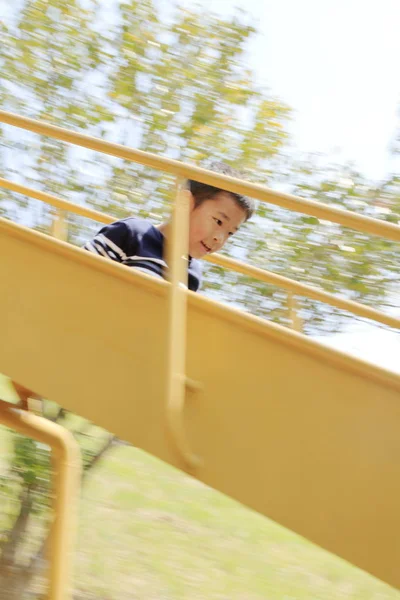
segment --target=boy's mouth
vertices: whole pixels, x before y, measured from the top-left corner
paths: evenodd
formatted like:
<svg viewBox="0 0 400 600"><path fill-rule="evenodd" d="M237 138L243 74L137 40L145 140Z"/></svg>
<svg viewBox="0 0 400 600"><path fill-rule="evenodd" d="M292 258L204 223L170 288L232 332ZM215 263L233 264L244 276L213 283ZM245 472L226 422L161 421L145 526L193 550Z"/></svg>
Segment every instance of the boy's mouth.
<svg viewBox="0 0 400 600"><path fill-rule="evenodd" d="M202 240L201 243L203 247L206 251L208 253L212 252L211 251L211 248L206 245L208 244L205 244Z"/></svg>

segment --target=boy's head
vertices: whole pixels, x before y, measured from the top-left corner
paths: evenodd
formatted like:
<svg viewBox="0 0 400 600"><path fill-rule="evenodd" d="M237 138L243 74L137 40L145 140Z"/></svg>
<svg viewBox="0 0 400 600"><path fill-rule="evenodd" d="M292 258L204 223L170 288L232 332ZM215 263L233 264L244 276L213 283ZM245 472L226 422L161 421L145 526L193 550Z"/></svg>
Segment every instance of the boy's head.
<svg viewBox="0 0 400 600"><path fill-rule="evenodd" d="M238 194L195 181L189 179L188 188L191 194L191 203L189 237L189 255L194 258L201 258L206 255L221 249L229 237L235 233L243 223L251 217L255 209L254 200ZM209 169L225 175L238 178L240 174L232 168L223 163L214 163Z"/></svg>

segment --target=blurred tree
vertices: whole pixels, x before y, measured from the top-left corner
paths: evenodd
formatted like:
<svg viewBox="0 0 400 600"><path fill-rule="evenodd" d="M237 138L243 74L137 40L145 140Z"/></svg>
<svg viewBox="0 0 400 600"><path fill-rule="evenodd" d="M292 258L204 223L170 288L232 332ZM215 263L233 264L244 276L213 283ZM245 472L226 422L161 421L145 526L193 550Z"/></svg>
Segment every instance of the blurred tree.
<svg viewBox="0 0 400 600"><path fill-rule="evenodd" d="M81 2L73 0L68 2L61 0L29 0L23 2L19 10L15 9L14 18L8 23L2 23L2 43L0 54L2 77L0 84L0 101L3 109L13 111L32 117L41 118L51 123L67 124L84 129L113 118L98 99L91 79L106 60L101 38L91 25L92 11L85 9ZM70 151L67 145L52 139L32 135L13 128L3 127L1 139L2 149L2 170L27 183L31 183L50 192L59 193L66 189L73 190L77 176L76 165L70 164ZM30 203L36 210L31 216L34 226L46 229L48 225L48 211L46 206Z"/></svg>
<svg viewBox="0 0 400 600"><path fill-rule="evenodd" d="M400 273L400 249L398 244L355 231L315 218L263 205L258 210L260 218L248 225L245 237L241 235L241 243L248 261L255 265L353 300L383 307L395 303L395 289ZM302 160L291 162L289 172L281 174L279 182L287 191L296 195L395 223L400 223L400 196L399 177L392 176L377 184L366 180L353 166L328 164L317 156L309 156ZM274 287L255 281L250 289L248 278L234 275L231 280L232 288L228 290L223 279L210 278L210 286L230 294L230 299L242 308L280 323L289 321L285 293ZM313 301L300 299L307 333L331 333L347 323L349 315ZM218 272L218 268L212 267L212 271Z"/></svg>
<svg viewBox="0 0 400 600"><path fill-rule="evenodd" d="M53 0L26 0L12 23L3 25L0 61L5 76L1 84L0 98L3 108L81 129L89 129L92 134L179 159L195 162L210 156L238 163L252 170L259 165L265 180L267 159L277 153L288 137L283 125L289 113L288 107L269 97L255 85L253 73L243 63L247 40L255 31L235 17L227 20L178 8L170 21L162 22L152 1L118 3L112 12L105 3ZM171 179L137 165L70 148L56 141L23 134L4 126L2 169L32 181L52 192L71 192L81 199L122 217L140 206L145 213L152 209L164 216L171 192ZM41 227L45 226L43 213L40 209L33 225ZM105 29L104 19L110 11L113 17Z"/></svg>
<svg viewBox="0 0 400 600"><path fill-rule="evenodd" d="M394 219L395 183L372 184L350 166L328 166L317 157L293 158L284 151L288 138L285 126L291 110L256 84L253 71L245 65L247 43L256 32L241 13L226 19L179 7L163 20L152 0L117 2L112 9L103 1L25 0L20 10L14 9L14 20L2 25L4 42L0 54L3 78L0 96L3 107L105 137L110 140L196 164L206 164L209 158L223 159L241 169L247 179L282 186L293 193L387 219ZM399 270L395 245L263 204L259 206L258 216L228 247L232 254L281 273L366 302L385 302L391 294L391 280ZM118 218L132 214L149 215L160 222L168 213L173 178L142 166L75 148L3 127L1 161L3 171L52 192L66 195L75 202L85 202ZM214 267L206 268L205 290L255 313L282 323L288 322L284 292ZM313 302L303 301L309 331L338 329L343 321L336 312ZM47 209L35 201L21 205L34 227L47 231L51 221ZM70 216L70 240L79 244L94 231L83 219ZM18 218L18 205L9 202L12 195L2 193L7 199L2 208ZM381 192L385 199L385 210L379 210Z"/></svg>

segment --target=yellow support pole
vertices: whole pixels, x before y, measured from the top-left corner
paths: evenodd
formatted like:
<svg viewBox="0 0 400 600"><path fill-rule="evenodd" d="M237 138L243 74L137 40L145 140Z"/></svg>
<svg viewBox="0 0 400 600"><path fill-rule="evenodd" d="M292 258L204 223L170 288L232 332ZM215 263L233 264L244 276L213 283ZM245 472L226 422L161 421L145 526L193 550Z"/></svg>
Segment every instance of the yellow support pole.
<svg viewBox="0 0 400 600"><path fill-rule="evenodd" d="M10 428L49 446L52 451L54 469L52 506L54 514L50 535L49 564L49 589L48 596L49 600L72 600L72 554L73 544L76 527L76 508L80 484L81 464L79 447L71 433L59 425L26 411L22 410L7 402L0 400L0 422Z"/></svg>
<svg viewBox="0 0 400 600"><path fill-rule="evenodd" d="M300 317L298 313L298 303L293 293L289 291L287 295L287 301L289 314L290 326L292 329L301 333L303 329L302 323L302 319Z"/></svg>
<svg viewBox="0 0 400 600"><path fill-rule="evenodd" d="M68 224L66 216L66 212L59 208L54 211L54 216L51 231L52 236L58 239L63 241L67 241L68 237Z"/></svg>
<svg viewBox="0 0 400 600"><path fill-rule="evenodd" d="M167 242L167 254L169 269L168 273L170 284L168 299L168 337L167 354L168 358L167 389L167 426L175 447L186 466L192 469L200 465L200 459L192 452L185 433L183 413L186 393L186 332L188 259L190 195L188 191L180 189L180 182L178 178L176 187L177 189L176 200L174 204L170 230Z"/></svg>

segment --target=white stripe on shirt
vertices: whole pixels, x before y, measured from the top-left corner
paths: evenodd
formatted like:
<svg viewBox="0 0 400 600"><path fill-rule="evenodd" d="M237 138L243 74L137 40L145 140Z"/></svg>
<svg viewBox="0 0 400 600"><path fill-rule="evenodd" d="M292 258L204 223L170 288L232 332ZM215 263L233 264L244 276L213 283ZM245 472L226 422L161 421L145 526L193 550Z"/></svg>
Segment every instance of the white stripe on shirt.
<svg viewBox="0 0 400 600"><path fill-rule="evenodd" d="M167 266L166 262L161 259L156 258L152 257L138 256L129 256L131 257L126 257L126 261L130 260L135 261L147 261L156 263L166 268L167 268Z"/></svg>
<svg viewBox="0 0 400 600"><path fill-rule="evenodd" d="M95 236L94 240L97 240L104 245L108 246L111 249L123 260L127 259L126 255L117 245L102 234L97 234L99 235Z"/></svg>
<svg viewBox="0 0 400 600"><path fill-rule="evenodd" d="M84 248L93 253L99 254L98 253L98 251L96 247L89 241L84 246Z"/></svg>
<svg viewBox="0 0 400 600"><path fill-rule="evenodd" d="M110 258L110 256L100 243L96 243L96 240L94 240L94 244L93 244L96 249L97 253L101 254L106 257L109 258Z"/></svg>

